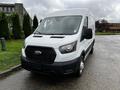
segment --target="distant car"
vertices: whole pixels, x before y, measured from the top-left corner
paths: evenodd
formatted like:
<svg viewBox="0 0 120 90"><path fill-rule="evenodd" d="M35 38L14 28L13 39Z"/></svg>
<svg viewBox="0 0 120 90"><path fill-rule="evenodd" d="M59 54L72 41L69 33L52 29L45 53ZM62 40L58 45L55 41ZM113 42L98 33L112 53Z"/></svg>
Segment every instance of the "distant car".
<svg viewBox="0 0 120 90"><path fill-rule="evenodd" d="M51 74L51 73L64 75L73 73L76 76L80 76L82 73L84 69L84 62L89 54L90 52L92 55L93 51L93 48L95 40L95 23L94 18L90 11L89 11L86 9L72 9L70 10L57 11L55 12L50 14L44 18L38 27L35 31L33 31L35 32L25 39L25 46L26 47L22 48L21 62L23 68L30 71L40 73L46 74Z"/></svg>

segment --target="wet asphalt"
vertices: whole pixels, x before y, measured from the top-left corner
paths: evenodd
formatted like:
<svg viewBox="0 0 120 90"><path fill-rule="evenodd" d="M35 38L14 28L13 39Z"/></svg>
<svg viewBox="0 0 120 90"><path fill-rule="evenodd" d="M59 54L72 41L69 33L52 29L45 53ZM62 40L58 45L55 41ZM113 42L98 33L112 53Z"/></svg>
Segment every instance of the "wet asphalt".
<svg viewBox="0 0 120 90"><path fill-rule="evenodd" d="M86 62L85 63L85 69L83 74L80 78L76 78L71 75L63 77L57 76L52 76L34 75L29 72L30 71L22 70L17 72L7 77L3 78L0 79L0 90L120 90L120 35L111 36L113 35L109 36L96 36L96 41L94 50L94 54L89 56Z"/></svg>

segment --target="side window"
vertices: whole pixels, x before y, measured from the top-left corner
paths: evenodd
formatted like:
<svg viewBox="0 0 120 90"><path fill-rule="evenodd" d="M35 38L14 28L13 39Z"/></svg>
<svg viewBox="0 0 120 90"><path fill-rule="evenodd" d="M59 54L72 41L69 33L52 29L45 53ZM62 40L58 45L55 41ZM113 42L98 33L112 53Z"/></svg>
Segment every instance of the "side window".
<svg viewBox="0 0 120 90"><path fill-rule="evenodd" d="M84 21L84 23L83 27L84 27L88 28L88 17L86 17Z"/></svg>
<svg viewBox="0 0 120 90"><path fill-rule="evenodd" d="M87 28L88 30L88 18L87 16L84 20L84 23L82 31L81 40L80 41L84 40L84 32Z"/></svg>

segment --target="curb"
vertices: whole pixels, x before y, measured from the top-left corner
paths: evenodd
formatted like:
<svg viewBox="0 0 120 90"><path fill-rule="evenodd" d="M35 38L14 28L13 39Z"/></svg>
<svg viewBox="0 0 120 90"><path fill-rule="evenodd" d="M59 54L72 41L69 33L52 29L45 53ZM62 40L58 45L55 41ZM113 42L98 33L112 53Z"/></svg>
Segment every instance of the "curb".
<svg viewBox="0 0 120 90"><path fill-rule="evenodd" d="M13 67L12 67L9 69L0 73L0 78L3 77L5 77L13 73L14 72L22 69L21 66L21 64L18 65Z"/></svg>

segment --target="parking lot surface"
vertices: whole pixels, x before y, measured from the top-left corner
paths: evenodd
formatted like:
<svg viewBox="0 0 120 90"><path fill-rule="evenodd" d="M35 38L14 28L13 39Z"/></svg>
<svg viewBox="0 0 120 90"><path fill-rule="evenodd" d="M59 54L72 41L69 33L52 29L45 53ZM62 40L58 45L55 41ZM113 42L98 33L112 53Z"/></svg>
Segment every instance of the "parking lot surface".
<svg viewBox="0 0 120 90"><path fill-rule="evenodd" d="M90 55L87 60L85 64L85 69L83 74L81 78L76 78L70 75L71 76L61 77L50 76L34 75L29 72L30 71L22 70L17 72L5 78L1 78L0 81L0 90L120 90L120 36L118 35L111 35L109 36L96 36L96 41L93 55Z"/></svg>

